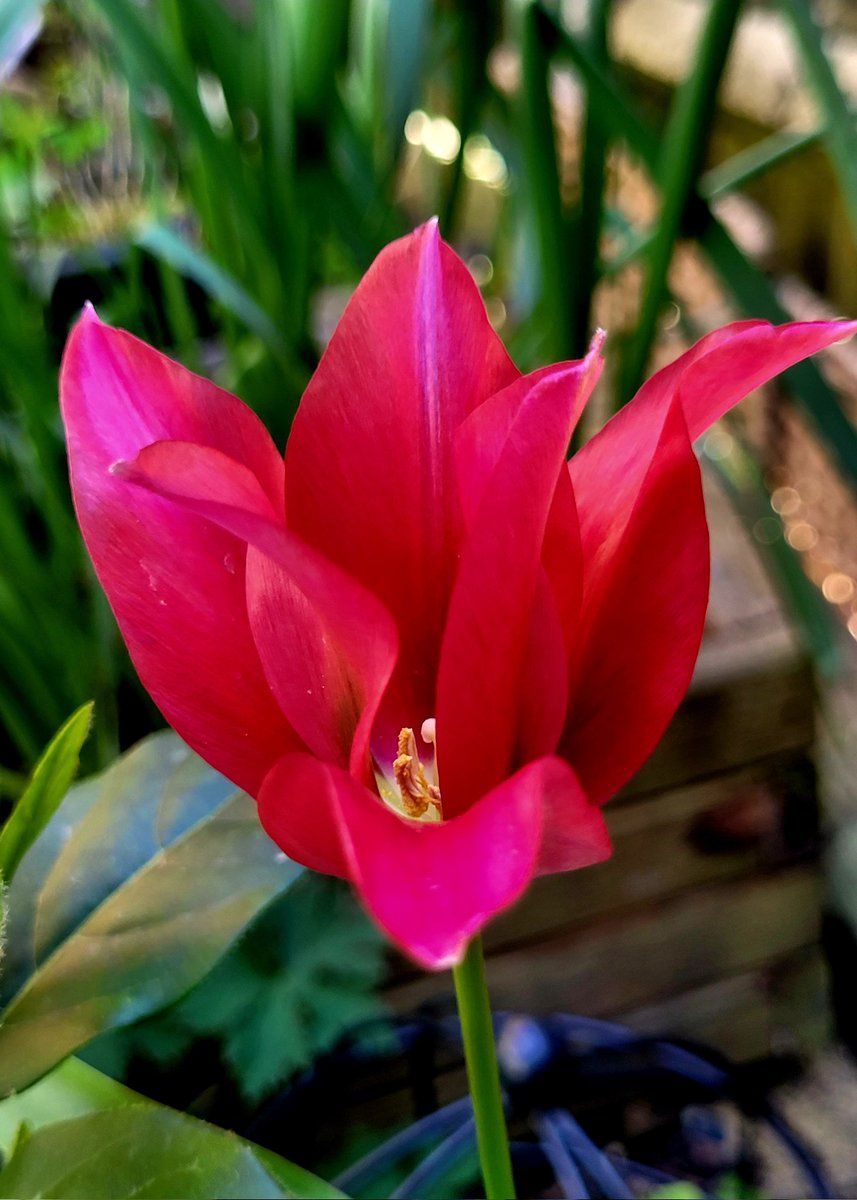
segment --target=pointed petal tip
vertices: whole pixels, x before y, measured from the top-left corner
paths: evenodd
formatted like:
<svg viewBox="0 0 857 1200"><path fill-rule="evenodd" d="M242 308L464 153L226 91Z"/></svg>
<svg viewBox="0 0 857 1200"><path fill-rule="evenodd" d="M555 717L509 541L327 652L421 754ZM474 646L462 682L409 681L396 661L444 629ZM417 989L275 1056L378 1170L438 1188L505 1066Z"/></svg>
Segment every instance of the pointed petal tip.
<svg viewBox="0 0 857 1200"><path fill-rule="evenodd" d="M95 308L92 302L88 300L84 304L80 318L82 321L91 322L99 325L103 324L99 317Z"/></svg>
<svg viewBox="0 0 857 1200"><path fill-rule="evenodd" d="M586 359L591 360L602 354L607 337L607 331L599 326L593 333L587 353Z"/></svg>

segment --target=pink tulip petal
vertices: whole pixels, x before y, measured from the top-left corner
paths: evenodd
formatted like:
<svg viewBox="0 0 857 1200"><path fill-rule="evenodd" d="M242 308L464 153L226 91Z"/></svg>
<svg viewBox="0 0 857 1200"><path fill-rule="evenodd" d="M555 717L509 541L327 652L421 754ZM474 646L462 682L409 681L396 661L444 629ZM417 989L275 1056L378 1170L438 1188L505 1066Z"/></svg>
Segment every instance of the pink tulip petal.
<svg viewBox="0 0 857 1200"><path fill-rule="evenodd" d="M588 797L571 767L566 764L567 770L563 776L557 775L552 786L545 787L543 795L542 822L544 832L537 867L538 875L579 869L604 861L612 855L612 845L601 807Z"/></svg>
<svg viewBox="0 0 857 1200"><path fill-rule="evenodd" d="M131 459L150 441L174 437L208 444L238 459L273 505L281 494L283 464L257 417L239 401L124 333L105 326L89 311L71 333L62 366L61 399L67 433L75 507L87 546L142 681L170 723L199 754L238 785L254 793L271 764L286 750L302 744L280 711L265 680L246 615L243 541L110 473L116 460Z"/></svg>
<svg viewBox="0 0 857 1200"><path fill-rule="evenodd" d="M660 428L649 424L650 446L620 444L614 448L629 472L647 466L630 513L616 513L623 532L619 541L606 531L600 539L590 524L584 537L585 587L577 657L572 660L568 726L559 751L572 762L590 800L604 802L639 768L657 744L689 684L701 640L709 588L708 537L698 464L692 451L680 404L677 400L660 414ZM609 494L604 495L599 477L586 474L579 480L571 467L580 512L604 511L604 522L610 521ZM610 543L609 557L602 551L605 541Z"/></svg>
<svg viewBox="0 0 857 1200"><path fill-rule="evenodd" d="M538 575L518 690L519 713L513 762L521 764L554 752L564 727L567 709L568 687L567 655L563 627L552 587L545 571L541 570Z"/></svg>
<svg viewBox="0 0 857 1200"><path fill-rule="evenodd" d="M257 517L270 524L284 527L283 514L272 505L257 478L247 467L221 451L211 447L183 441L156 441L144 447L132 461L118 460L110 468L112 474L178 502L188 501L187 507L211 519L214 513L222 513L225 524L231 509Z"/></svg>
<svg viewBox="0 0 857 1200"><path fill-rule="evenodd" d="M279 523L276 514L246 468L214 449L189 444L161 442L145 448L132 463L119 465L122 476L210 520L249 544L246 559L247 605L254 639L270 688L295 730L314 753L346 765L352 755L356 772L368 771L368 746L372 722L396 659L396 632L381 603Z"/></svg>
<svg viewBox="0 0 857 1200"><path fill-rule="evenodd" d="M555 380L562 382L580 372L587 360L577 360L548 366L521 377L492 396L475 410L462 424L455 436L455 460L465 524L469 525L478 509L486 486L503 452L513 426L518 418L522 403L530 391L538 385ZM573 408L567 421L574 430L590 393L582 388L574 392Z"/></svg>
<svg viewBox="0 0 857 1200"><path fill-rule="evenodd" d="M535 384L524 378L508 389L514 395L514 417L510 424L508 396L495 397L482 408L486 414L496 411L504 431L504 440L461 549L461 561L449 610L438 674L437 727L440 780L446 814L458 814L500 782L513 767L521 704L519 690L545 533L572 427L583 397L590 393L602 366L597 351L584 362L538 378ZM465 427L458 467L463 486L472 442Z"/></svg>
<svg viewBox="0 0 857 1200"><path fill-rule="evenodd" d="M773 326L766 322L747 321L727 326L708 335L677 360L649 379L631 403L613 419L619 424L644 422L679 389L691 441L695 441L716 420L751 392L790 367L824 349L853 335L857 330L857 322L806 322Z"/></svg>
<svg viewBox="0 0 857 1200"><path fill-rule="evenodd" d="M489 323L477 287L461 260L440 239L433 221L383 250L356 290L303 397L288 444L286 464L286 504L289 526L380 597L399 625L404 678L395 685L417 721L430 714L434 701L434 670L455 564L459 516L451 450L456 429L471 410L519 375Z"/></svg>
<svg viewBox="0 0 857 1200"><path fill-rule="evenodd" d="M743 322L713 333L645 384L639 395L572 459L570 473L578 507L584 566L584 586L578 660L573 664L568 726L562 744L591 796L606 800L649 756L685 690L692 674L707 601L708 555L699 484L686 445L751 390L808 355L853 333L857 323L810 323L774 327L764 322ZM676 405L684 413L685 431L670 412ZM627 625L627 638L618 634Z"/></svg>
<svg viewBox="0 0 857 1200"><path fill-rule="evenodd" d="M567 470L561 470L548 518L542 551L542 563L551 587L564 639L566 658L570 657L577 640L583 589L583 564L579 521L573 487Z"/></svg>
<svg viewBox="0 0 857 1200"><path fill-rule="evenodd" d="M543 758L524 767L456 819L433 824L403 820L344 772L304 755L288 755L273 769L260 794L260 815L267 832L290 857L343 874L347 872L374 918L411 957L428 969L439 970L459 963L469 941L492 917L519 897L536 871L543 828L542 807L561 808L564 793L569 792L569 811L580 812L579 789L568 766L555 758ZM592 835L595 824L587 804L577 856L593 861L592 854L604 858L606 842ZM337 828L343 849L339 856L330 837Z"/></svg>
<svg viewBox="0 0 857 1200"><path fill-rule="evenodd" d="M346 879L351 878L351 863L340 832L341 816L336 800L336 788L351 788L370 805L380 802L348 774L307 754L296 753L286 755L275 764L264 781L258 796L258 814L263 827L274 842L293 860L311 869Z"/></svg>

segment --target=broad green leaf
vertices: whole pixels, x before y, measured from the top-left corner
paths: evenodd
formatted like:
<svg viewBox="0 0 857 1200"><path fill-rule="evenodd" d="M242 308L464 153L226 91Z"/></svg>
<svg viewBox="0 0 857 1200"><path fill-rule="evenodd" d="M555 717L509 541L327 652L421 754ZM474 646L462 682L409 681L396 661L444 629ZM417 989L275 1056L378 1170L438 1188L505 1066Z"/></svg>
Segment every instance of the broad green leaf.
<svg viewBox="0 0 857 1200"><path fill-rule="evenodd" d="M0 1093L25 1087L104 1030L132 1023L176 1001L205 975L259 912L295 880L301 869L288 862L261 830L252 800L240 793L230 795L230 787L169 733L151 738L99 778L73 790L68 799L76 824L63 826L64 804L23 862L10 890L10 958L20 989L5 1008L0 1034ZM14 921L23 905L25 916Z"/></svg>
<svg viewBox="0 0 857 1200"><path fill-rule="evenodd" d="M9 884L23 856L45 827L67 792L78 769L81 748L90 728L92 713L92 702L81 706L65 723L53 738L35 768L30 782L0 833L0 877Z"/></svg>
<svg viewBox="0 0 857 1200"><path fill-rule="evenodd" d="M9 889L9 922L7 955L0 983L0 1003L6 1004L53 949L61 943L96 907L155 855L196 823L213 812L234 790L234 786L208 767L172 732L164 731L145 739L115 762L108 770L73 787L43 832L24 857Z"/></svg>
<svg viewBox="0 0 857 1200"><path fill-rule="evenodd" d="M7 1160L13 1152L22 1124L26 1124L28 1131L93 1112L140 1104L144 1097L76 1058L69 1058L33 1086L0 1101L0 1150L3 1160Z"/></svg>
<svg viewBox="0 0 857 1200"><path fill-rule="evenodd" d="M119 1107L87 1114L40 1127L20 1139L0 1175L0 1194L26 1200L41 1198L112 1200L121 1197L157 1198L181 1196L185 1200L240 1200L245 1197L275 1200L284 1197L340 1197L342 1193L305 1170L228 1132L189 1116L149 1102L127 1107Z"/></svg>

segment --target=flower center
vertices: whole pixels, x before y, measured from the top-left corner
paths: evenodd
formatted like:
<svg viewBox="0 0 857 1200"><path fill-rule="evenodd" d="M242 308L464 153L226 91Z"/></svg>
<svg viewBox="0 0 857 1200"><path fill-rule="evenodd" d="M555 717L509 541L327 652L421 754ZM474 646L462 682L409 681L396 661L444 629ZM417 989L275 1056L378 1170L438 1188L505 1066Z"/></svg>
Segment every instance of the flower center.
<svg viewBox="0 0 857 1200"><path fill-rule="evenodd" d="M413 730L405 726L398 735L397 755L392 765L394 784L378 770L376 774L380 796L388 805L409 818L429 822L438 822L442 820L441 792L437 783L435 762L431 763L427 771L421 760ZM435 740L435 721L431 718L422 723L421 739L432 746Z"/></svg>

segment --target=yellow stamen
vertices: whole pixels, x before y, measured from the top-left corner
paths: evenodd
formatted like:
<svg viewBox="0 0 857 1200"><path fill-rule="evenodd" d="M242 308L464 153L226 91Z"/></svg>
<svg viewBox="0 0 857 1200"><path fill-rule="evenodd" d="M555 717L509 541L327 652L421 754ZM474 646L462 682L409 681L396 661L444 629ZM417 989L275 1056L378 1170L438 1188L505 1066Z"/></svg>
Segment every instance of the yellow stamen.
<svg viewBox="0 0 857 1200"><path fill-rule="evenodd" d="M402 806L407 816L417 819L424 818L431 820L443 819L440 790L435 784L429 782L419 756L413 731L410 727L404 727L400 732L398 739L398 755L393 764L394 777L400 793Z"/></svg>

